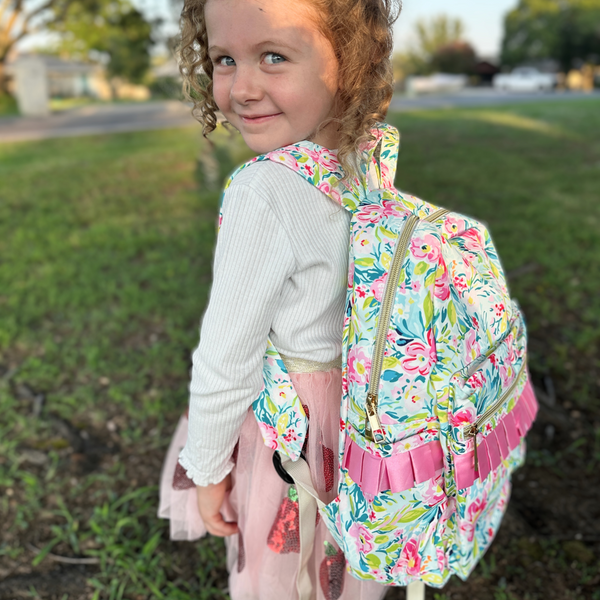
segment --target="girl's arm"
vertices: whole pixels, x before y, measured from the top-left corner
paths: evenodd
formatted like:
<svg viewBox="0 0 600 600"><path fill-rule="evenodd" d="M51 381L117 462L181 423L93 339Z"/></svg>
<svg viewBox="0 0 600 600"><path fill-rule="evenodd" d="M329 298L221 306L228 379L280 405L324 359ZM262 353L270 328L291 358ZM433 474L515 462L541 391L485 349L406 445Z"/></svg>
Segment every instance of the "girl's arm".
<svg viewBox="0 0 600 600"><path fill-rule="evenodd" d="M214 276L208 308L203 319L199 346L194 353L190 398L188 441L178 458L196 485L203 486L221 483L233 467L231 455L248 410L262 389L262 361L273 317L276 312L284 282L294 273L295 260L287 234L266 200L252 186L233 184L228 188L223 204L223 220L215 253Z"/></svg>

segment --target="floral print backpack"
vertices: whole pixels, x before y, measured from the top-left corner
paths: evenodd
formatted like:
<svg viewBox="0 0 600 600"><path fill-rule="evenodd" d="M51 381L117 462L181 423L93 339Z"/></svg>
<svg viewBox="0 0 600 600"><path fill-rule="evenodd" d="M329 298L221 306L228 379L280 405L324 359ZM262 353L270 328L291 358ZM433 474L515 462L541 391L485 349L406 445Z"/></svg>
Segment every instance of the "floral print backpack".
<svg viewBox="0 0 600 600"><path fill-rule="evenodd" d="M346 181L336 157L325 148L309 142L301 142L253 159L275 161L290 168L351 212L350 258L343 340L343 388L340 417L340 480L337 499L320 509L354 576L390 585L407 585L415 580L440 588L453 573L465 580L490 544L498 528L510 495L510 475L524 461L524 438L536 416L537 404L527 372L526 325L517 304L510 298L502 268L488 231L481 223L396 191L393 185L398 149L398 131L383 122L372 130L374 139L362 148L362 176ZM264 388L253 407L266 444L291 461L298 461L306 435L307 419L283 362L271 342L264 356Z"/></svg>

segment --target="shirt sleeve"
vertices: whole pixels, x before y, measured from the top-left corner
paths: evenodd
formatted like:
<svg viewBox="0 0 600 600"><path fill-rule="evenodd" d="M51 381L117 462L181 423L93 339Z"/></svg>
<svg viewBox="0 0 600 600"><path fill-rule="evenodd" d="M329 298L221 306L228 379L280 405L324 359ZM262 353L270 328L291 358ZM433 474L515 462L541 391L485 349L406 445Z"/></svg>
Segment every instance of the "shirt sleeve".
<svg viewBox="0 0 600 600"><path fill-rule="evenodd" d="M294 272L295 260L288 236L268 203L253 189L243 184L229 187L224 197L222 226L216 244L212 286L208 306L201 325L200 342L194 353L190 389L188 441L179 456L179 461L197 486L220 482L233 468L232 453L248 410L262 389L262 361L272 323L285 282Z"/></svg>

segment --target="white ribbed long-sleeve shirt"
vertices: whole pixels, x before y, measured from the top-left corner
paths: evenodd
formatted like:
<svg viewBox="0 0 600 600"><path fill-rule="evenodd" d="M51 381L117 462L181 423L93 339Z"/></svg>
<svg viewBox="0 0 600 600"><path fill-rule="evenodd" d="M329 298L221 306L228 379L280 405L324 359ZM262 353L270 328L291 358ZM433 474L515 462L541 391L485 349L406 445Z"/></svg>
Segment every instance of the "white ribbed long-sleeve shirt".
<svg viewBox="0 0 600 600"><path fill-rule="evenodd" d="M350 214L286 166L262 160L239 172L225 193L222 224L215 251L212 287L208 306L202 321L199 344L193 355L193 366L191 379L188 440L178 458L197 486L220 482L233 467L231 455L248 410L262 389L262 360L269 338L282 355L327 363L340 355L347 274Z"/></svg>

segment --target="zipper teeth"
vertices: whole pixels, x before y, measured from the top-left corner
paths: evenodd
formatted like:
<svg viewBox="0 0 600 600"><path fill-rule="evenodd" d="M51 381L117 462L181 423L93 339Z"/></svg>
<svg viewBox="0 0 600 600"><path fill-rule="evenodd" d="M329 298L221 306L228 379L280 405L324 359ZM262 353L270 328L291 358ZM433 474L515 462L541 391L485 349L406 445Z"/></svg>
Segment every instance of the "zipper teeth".
<svg viewBox="0 0 600 600"><path fill-rule="evenodd" d="M394 252L390 271L386 285L377 327L377 334L373 354L368 393L377 397L383 362L385 347L390 320L401 270L411 237L420 220L418 216L412 214L406 222ZM432 223L451 211L447 209L440 209L423 220Z"/></svg>
<svg viewBox="0 0 600 600"><path fill-rule="evenodd" d="M523 363L517 375L507 391L491 406L479 417L476 420L474 424L478 431L482 424L486 422L504 403L512 394L516 388L526 367L526 360L523 360ZM465 427L465 432L470 429L472 425Z"/></svg>
<svg viewBox="0 0 600 600"><path fill-rule="evenodd" d="M371 371L371 375L368 392L372 394L377 394L382 369L383 357L389 324L397 286L401 269L411 236L419 221L417 216L411 215L406 223L396 247L392 261L392 265L389 274L386 286L378 323L376 340L374 348Z"/></svg>
<svg viewBox="0 0 600 600"><path fill-rule="evenodd" d="M475 363L465 374L464 376L460 376L460 370L454 375L459 375L464 382L468 381L469 378L487 362L492 354L505 342L508 337L514 330L520 315L516 315L513 319L510 324L505 335L500 338L493 347L488 350L486 355L480 361ZM521 331L522 327L522 323L521 323L517 334Z"/></svg>

